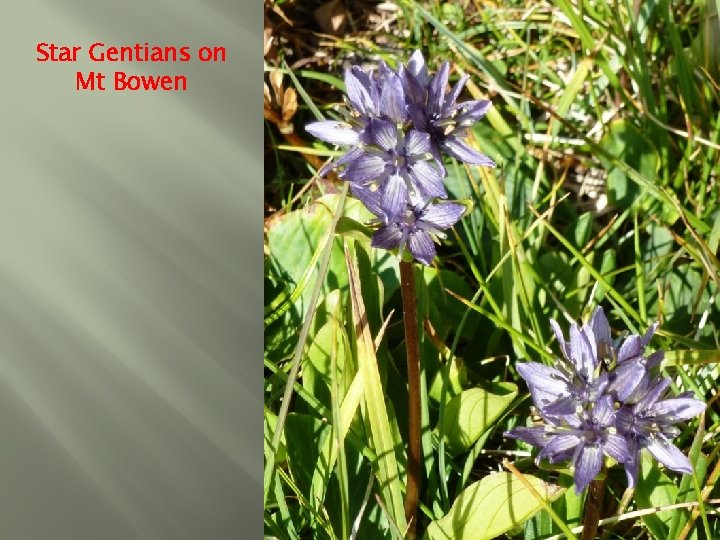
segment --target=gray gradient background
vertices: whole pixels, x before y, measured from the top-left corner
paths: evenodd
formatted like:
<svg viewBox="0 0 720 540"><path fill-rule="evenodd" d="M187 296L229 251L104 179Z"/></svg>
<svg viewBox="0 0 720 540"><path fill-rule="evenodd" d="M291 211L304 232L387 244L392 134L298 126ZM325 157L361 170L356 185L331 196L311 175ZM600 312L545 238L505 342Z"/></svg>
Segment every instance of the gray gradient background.
<svg viewBox="0 0 720 540"><path fill-rule="evenodd" d="M262 287L262 173L260 139L261 3L224 0L99 1L95 0L3 2L0 30L0 458L0 540L248 539L261 537L262 431ZM94 64L85 59L87 47L96 40L114 44L224 45L229 53L226 64ZM188 75L187 93L75 92L75 72L93 70ZM36 63L35 44L43 41L84 46L78 64Z"/></svg>

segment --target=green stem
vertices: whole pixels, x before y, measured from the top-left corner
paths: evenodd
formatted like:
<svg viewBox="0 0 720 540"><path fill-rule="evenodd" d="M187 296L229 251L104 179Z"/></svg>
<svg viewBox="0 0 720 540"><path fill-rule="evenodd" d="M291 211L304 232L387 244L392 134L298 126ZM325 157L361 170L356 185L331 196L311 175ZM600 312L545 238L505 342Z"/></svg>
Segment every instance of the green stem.
<svg viewBox="0 0 720 540"><path fill-rule="evenodd" d="M400 270L404 325L407 356L408 390L408 432L407 485L404 506L408 527L406 538L413 540L416 536L416 527L420 482L421 442L421 408L420 385L420 353L419 349L416 293L413 263L400 260L399 264Z"/></svg>

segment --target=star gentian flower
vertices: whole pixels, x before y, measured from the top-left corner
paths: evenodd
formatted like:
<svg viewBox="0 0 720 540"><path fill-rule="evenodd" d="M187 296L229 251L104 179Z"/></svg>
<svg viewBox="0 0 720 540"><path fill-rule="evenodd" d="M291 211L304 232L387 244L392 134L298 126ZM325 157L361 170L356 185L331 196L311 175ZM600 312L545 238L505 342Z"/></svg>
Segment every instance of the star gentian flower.
<svg viewBox="0 0 720 540"><path fill-rule="evenodd" d="M692 466L688 458L670 442L674 438L681 432L673 425L697 416L705 410L705 403L692 397L692 393L686 393L676 397L661 398L670 385L670 379L658 378L646 386L647 390L636 403L623 405L617 412L617 423L619 432L625 436L628 443L629 459L625 464L629 485L633 486L637 483L639 464L639 451L646 447L653 456L671 470L688 474L692 474Z"/></svg>
<svg viewBox="0 0 720 540"><path fill-rule="evenodd" d="M434 242L445 237L444 230L454 225L462 216L467 208L463 205L449 202L441 202L439 203L427 203L423 205L408 206L404 213L399 214L380 227L373 237L372 246L387 249L397 249L401 254L405 246L417 261L429 266L436 253Z"/></svg>
<svg viewBox="0 0 720 540"><path fill-rule="evenodd" d="M568 415L559 420L555 417L549 417L547 425L541 426L516 428L507 433L508 436L542 448L536 458L536 463L545 457L552 463L558 463L570 459L574 472L574 481L577 494L584 490L601 470L605 454L620 463L629 460L629 452L626 439L618 433L615 426L616 416L612 400L609 396L604 396L586 411L580 411L573 415Z"/></svg>
<svg viewBox="0 0 720 540"><path fill-rule="evenodd" d="M659 325L655 322L643 336L635 335L613 341L608 322L601 308L596 308L587 324L580 327L573 323L570 328L570 341L566 342L558 324L550 321L563 356L552 366L531 362L517 365L518 372L526 380L534 403L544 422L542 426L514 428L505 435L522 440L541 449L536 459L546 458L553 463L569 459L575 469L575 485L578 492L588 485L602 468L603 455L609 456L625 466L629 484L633 487L637 480L640 449L646 448L659 461L672 471L692 473L690 461L670 441L679 434L676 423L695 417L704 410L705 404L688 393L675 397L665 395L671 380L653 375L663 358L661 349L645 357L644 350Z"/></svg>
<svg viewBox="0 0 720 540"><path fill-rule="evenodd" d="M341 146L349 147L347 153L340 159L331 163L320 171L321 176L333 169L347 164L362 155L362 146L371 143L370 126L373 119L383 119L402 125L408 118L403 86L398 76L382 63L378 73L367 73L356 66L347 70L344 78L350 110L346 116L345 121L327 120L310 123L306 127L307 132L324 141Z"/></svg>
<svg viewBox="0 0 720 540"><path fill-rule="evenodd" d="M457 103L458 98L469 77L464 75L448 93L447 89L450 67L448 62L443 63L439 70L434 76L430 77L421 52L416 50L407 66L398 70L408 97L408 113L417 129L428 132L431 137L433 153L439 161L442 151L466 163L494 167L495 163L487 156L473 149L464 140L467 134L467 129L480 120L491 106L491 101L480 100Z"/></svg>
<svg viewBox="0 0 720 540"><path fill-rule="evenodd" d="M397 250L400 256L406 248L417 261L429 266L436 254L434 242L445 237L444 231L455 224L466 211L466 206L450 202L439 202L425 201L416 199L414 204L407 204L402 211L394 215L389 215L385 213L381 205L381 198L377 192L362 186L353 186L353 194L364 203L367 208L379 218L380 226L372 238L372 247L379 247L389 250Z"/></svg>
<svg viewBox="0 0 720 540"><path fill-rule="evenodd" d="M545 414L551 416L573 415L578 407L583 407L585 403L595 401L604 391L608 384L608 374L599 370L601 358L598 352L603 350L606 338L602 328L597 328L600 340L595 335L596 320L605 317L599 307L588 322L583 328L573 323L570 328L570 341L566 342L557 321L549 320L555 334L563 356L554 366L547 366L533 361L517 365L518 372L526 380L535 406Z"/></svg>
<svg viewBox="0 0 720 540"><path fill-rule="evenodd" d="M405 133L395 124L385 120L373 119L370 123L369 141L353 160L349 162L339 176L351 182L369 186L381 194L381 207L386 214L393 216L403 211L411 195L426 198L447 196L442 179L442 173L438 165L433 161L430 152L430 138L428 134L415 130L410 130Z"/></svg>
<svg viewBox="0 0 720 540"><path fill-rule="evenodd" d="M406 249L418 261L428 265L436 254L434 242L443 237L443 231L454 224L465 212L465 206L444 201L448 196L443 180L447 173L442 163L443 152L468 163L495 166L490 159L469 147L462 139L467 128L482 117L490 105L488 101L473 101L460 104L456 103L467 79L463 78L451 91L447 90L449 67L446 63L434 77L429 74L422 55L418 50L406 65L400 65L396 72L383 63L373 73L354 67L345 73L347 111L343 120L329 120L310 123L305 129L317 138L344 147L346 153L318 171L321 176L333 169L338 169L338 177L349 182L352 192L378 218L379 228L373 237L372 246L398 250L402 254Z"/></svg>

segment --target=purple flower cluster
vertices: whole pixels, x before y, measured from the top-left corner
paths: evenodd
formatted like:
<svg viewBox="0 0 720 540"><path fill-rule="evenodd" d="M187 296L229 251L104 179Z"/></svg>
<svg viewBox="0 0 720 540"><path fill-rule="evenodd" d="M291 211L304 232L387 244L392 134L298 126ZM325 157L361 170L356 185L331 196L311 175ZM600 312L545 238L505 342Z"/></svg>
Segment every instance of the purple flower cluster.
<svg viewBox="0 0 720 540"><path fill-rule="evenodd" d="M378 219L381 225L372 240L373 246L403 252L406 247L416 260L429 265L436 254L434 241L444 236L443 231L456 223L466 210L463 205L443 201L448 198L443 181L447 173L442 161L443 152L469 164L495 166L491 159L470 147L465 141L466 130L485 115L491 104L485 100L456 103L467 80L467 75L448 91L449 64L445 62L435 75L430 76L421 52L416 50L407 64L394 71L382 62L376 72L367 72L356 66L346 71L345 81L349 111L344 121L322 121L309 124L306 128L315 137L347 148L346 153L320 171L321 175L337 168L339 177L350 182L352 192Z"/></svg>
<svg viewBox="0 0 720 540"><path fill-rule="evenodd" d="M518 372L526 380L534 403L545 423L541 426L515 428L505 434L541 448L536 460L546 458L552 463L570 460L574 470L574 481L578 494L601 472L605 455L624 465L630 487L634 486L638 478L640 450L645 448L670 470L692 474L691 462L670 441L680 433L675 424L701 414L705 408L705 403L693 397L692 391L676 396L666 395L670 380L656 374L664 355L663 350L644 356L644 350L659 325L654 323L643 336L631 335L624 340L612 341L610 328L602 308L598 307L584 326L572 324L570 328L570 341L566 342L558 324L550 320L563 356L553 367L533 362L517 365Z"/></svg>

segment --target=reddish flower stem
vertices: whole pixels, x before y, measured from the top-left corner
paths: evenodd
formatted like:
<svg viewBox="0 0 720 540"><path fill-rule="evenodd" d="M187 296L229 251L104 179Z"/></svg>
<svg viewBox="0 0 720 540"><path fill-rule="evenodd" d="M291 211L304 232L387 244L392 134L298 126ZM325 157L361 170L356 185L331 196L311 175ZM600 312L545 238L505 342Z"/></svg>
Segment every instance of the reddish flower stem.
<svg viewBox="0 0 720 540"><path fill-rule="evenodd" d="M416 539L418 500L419 502L421 450L421 406L420 383L420 353L419 349L416 292L414 277L414 266L412 262L400 261L399 265L400 271L404 326L407 357L408 391L408 440L407 463L407 485L404 506L408 527L407 538L411 540Z"/></svg>
<svg viewBox="0 0 720 540"><path fill-rule="evenodd" d="M583 528L581 540L591 540L595 539L601 515L605 478L601 479L597 479L592 481L589 486L584 511Z"/></svg>

